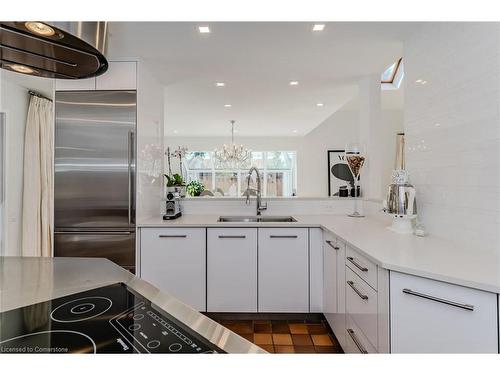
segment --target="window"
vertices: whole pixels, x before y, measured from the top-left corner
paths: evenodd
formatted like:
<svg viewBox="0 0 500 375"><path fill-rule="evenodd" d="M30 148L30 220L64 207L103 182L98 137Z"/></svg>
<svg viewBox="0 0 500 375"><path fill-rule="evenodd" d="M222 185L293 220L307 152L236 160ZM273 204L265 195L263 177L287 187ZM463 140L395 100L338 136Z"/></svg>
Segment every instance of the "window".
<svg viewBox="0 0 500 375"><path fill-rule="evenodd" d="M400 58L385 70L381 75L381 84L383 90L393 90L399 88L404 75L404 71L402 58Z"/></svg>
<svg viewBox="0 0 500 375"><path fill-rule="evenodd" d="M233 170L227 169L220 165L214 157L213 152L207 151L193 151L186 154L186 165L188 182L195 180L199 181L204 184L206 190L209 190L218 195L233 197L240 197L244 195L247 188L247 181L248 171L251 166L257 167L261 173L262 177L262 196L269 197L294 196L296 192L296 151L253 151L251 159L246 162L241 168ZM255 173L250 182L250 188L256 189Z"/></svg>

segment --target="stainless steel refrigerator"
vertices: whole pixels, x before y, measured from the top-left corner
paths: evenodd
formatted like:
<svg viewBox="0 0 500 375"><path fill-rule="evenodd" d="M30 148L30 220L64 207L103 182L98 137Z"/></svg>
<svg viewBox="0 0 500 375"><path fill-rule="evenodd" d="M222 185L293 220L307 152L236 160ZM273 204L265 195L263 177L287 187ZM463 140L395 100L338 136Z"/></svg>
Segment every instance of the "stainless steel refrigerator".
<svg viewBox="0 0 500 375"><path fill-rule="evenodd" d="M100 257L107 258L135 273L135 204L136 148L135 144L136 124L136 91L79 91L77 92L56 92L55 111L55 168L54 191L54 254L58 257Z"/></svg>

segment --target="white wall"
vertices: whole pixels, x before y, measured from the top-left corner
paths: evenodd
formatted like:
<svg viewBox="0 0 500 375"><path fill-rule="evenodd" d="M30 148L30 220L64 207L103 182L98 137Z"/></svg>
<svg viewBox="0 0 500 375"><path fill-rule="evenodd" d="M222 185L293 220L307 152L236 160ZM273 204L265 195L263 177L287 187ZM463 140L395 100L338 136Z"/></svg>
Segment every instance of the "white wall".
<svg viewBox="0 0 500 375"><path fill-rule="evenodd" d="M499 55L500 27L498 23L428 23L405 43L405 106L404 115L407 150L406 155L407 165L412 183L416 186L419 213L424 224L430 233L458 242L462 245L472 245L471 251L483 248L499 249L500 242L500 116L499 112L500 86L500 59ZM427 80L428 84L422 85L415 82L419 79Z"/></svg>
<svg viewBox="0 0 500 375"><path fill-rule="evenodd" d="M163 123L164 119L164 92L163 87L159 83L149 72L148 64L143 61L139 61L137 75L138 80L137 95L137 154L137 188L136 217L138 222L143 218L153 216L159 214L158 205L163 195L163 180L162 176L163 166L163 135L164 127Z"/></svg>
<svg viewBox="0 0 500 375"><path fill-rule="evenodd" d="M343 149L346 143L357 140L359 135L359 114L357 110L342 110L335 113L319 126L303 137L236 137L236 142L242 143L247 147L254 150L263 151L270 150L297 151L297 193L299 197L328 197L328 173L327 150L332 149ZM382 120L387 132L383 149L387 151L384 155L387 167L381 171L385 186L389 183L395 152L395 134L403 128L402 111L390 110L382 112ZM229 141L230 137L167 137L164 144L175 149L178 145L187 146L189 150L212 150ZM175 161L172 168L176 168Z"/></svg>
<svg viewBox="0 0 500 375"><path fill-rule="evenodd" d="M5 221L4 255L21 256L22 231L22 203L23 181L24 139L27 114L30 96L28 92L31 89L49 97L53 97L53 80L37 78L1 70L1 92L0 111L6 113L6 129L5 136L6 140L5 179Z"/></svg>

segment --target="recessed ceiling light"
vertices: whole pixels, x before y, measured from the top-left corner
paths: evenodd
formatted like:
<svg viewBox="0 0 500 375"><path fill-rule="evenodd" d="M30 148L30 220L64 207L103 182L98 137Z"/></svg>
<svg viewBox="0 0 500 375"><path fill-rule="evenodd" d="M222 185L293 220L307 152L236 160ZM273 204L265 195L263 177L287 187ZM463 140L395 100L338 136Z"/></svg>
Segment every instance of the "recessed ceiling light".
<svg viewBox="0 0 500 375"><path fill-rule="evenodd" d="M291 81L289 82L290 86L296 86L300 83L297 81Z"/></svg>
<svg viewBox="0 0 500 375"><path fill-rule="evenodd" d="M440 123L436 123L435 126L438 127L442 125Z"/></svg>
<svg viewBox="0 0 500 375"><path fill-rule="evenodd" d="M324 103L317 103L316 106L319 107L323 107L324 105Z"/></svg>
<svg viewBox="0 0 500 375"><path fill-rule="evenodd" d="M296 133L298 132L298 130L294 130L291 132Z"/></svg>
<svg viewBox="0 0 500 375"><path fill-rule="evenodd" d="M219 87L224 87L225 85L225 83L223 82L216 82L216 86Z"/></svg>
<svg viewBox="0 0 500 375"><path fill-rule="evenodd" d="M230 108L233 106L230 104L225 104L224 107L226 108Z"/></svg>
<svg viewBox="0 0 500 375"><path fill-rule="evenodd" d="M418 79L414 82L419 83L423 82L422 81L422 79Z"/></svg>
<svg viewBox="0 0 500 375"><path fill-rule="evenodd" d="M21 73L28 74L32 74L36 72L35 70L24 65L13 64L8 66L15 71Z"/></svg>
<svg viewBox="0 0 500 375"><path fill-rule="evenodd" d="M173 130L174 135L175 134L178 134L178 131L177 130Z"/></svg>
<svg viewBox="0 0 500 375"><path fill-rule="evenodd" d="M316 31L322 31L325 27L325 25L323 24L314 24L313 29L311 30Z"/></svg>
<svg viewBox="0 0 500 375"><path fill-rule="evenodd" d="M424 85L428 82L426 80L418 79L414 82Z"/></svg>
<svg viewBox="0 0 500 375"><path fill-rule="evenodd" d="M198 28L200 33L210 33L210 28L207 26L199 26Z"/></svg>
<svg viewBox="0 0 500 375"><path fill-rule="evenodd" d="M31 32L41 36L51 36L55 35L55 30L51 27L45 23L29 21L25 23L25 27Z"/></svg>

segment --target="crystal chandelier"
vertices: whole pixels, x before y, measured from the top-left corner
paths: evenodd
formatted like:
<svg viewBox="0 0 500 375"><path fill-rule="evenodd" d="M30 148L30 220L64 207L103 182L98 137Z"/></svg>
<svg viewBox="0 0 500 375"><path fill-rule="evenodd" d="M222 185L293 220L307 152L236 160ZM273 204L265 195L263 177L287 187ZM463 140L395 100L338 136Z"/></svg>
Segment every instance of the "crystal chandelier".
<svg viewBox="0 0 500 375"><path fill-rule="evenodd" d="M234 139L234 125L235 121L231 119L231 145L224 144L222 148L214 150L214 155L217 160L220 164L226 168L233 168L233 169L241 167L243 163L251 158L251 150L247 149L241 144L235 144Z"/></svg>

